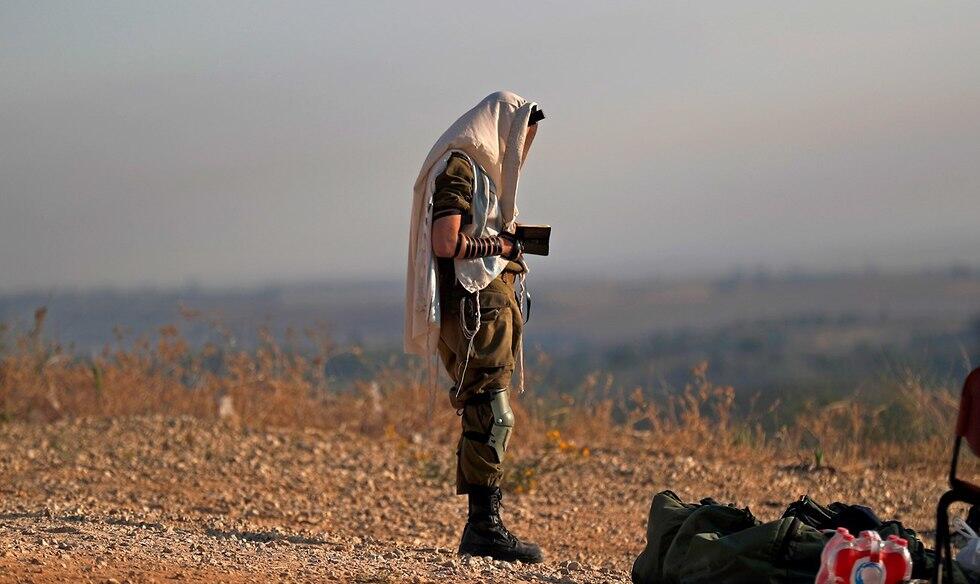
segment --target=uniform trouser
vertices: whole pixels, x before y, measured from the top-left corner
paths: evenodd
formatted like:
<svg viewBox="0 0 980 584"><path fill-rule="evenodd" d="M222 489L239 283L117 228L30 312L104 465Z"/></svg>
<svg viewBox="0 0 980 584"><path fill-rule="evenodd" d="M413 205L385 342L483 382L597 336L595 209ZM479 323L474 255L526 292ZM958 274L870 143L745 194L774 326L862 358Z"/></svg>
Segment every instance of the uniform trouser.
<svg viewBox="0 0 980 584"><path fill-rule="evenodd" d="M499 391L509 392L524 321L512 287L499 278L479 292L480 326L472 341L472 349L462 327L460 297L443 306L439 349L440 355L454 386L450 391L450 403L460 412L462 430L457 449L457 494L469 493L471 486L495 487L503 475L501 450L487 443L494 424L492 396ZM465 302L463 309L468 329L473 330L476 318L475 305L471 298ZM468 350L470 356L468 364L466 358Z"/></svg>

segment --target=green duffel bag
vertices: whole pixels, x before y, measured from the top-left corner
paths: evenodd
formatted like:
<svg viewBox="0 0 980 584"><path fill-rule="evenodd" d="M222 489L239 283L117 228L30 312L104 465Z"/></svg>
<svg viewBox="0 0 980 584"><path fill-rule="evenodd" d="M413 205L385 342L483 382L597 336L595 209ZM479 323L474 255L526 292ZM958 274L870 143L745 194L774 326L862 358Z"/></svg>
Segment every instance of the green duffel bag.
<svg viewBox="0 0 980 584"><path fill-rule="evenodd" d="M652 503L647 528L647 545L633 564L632 579L635 584L695 584L744 583L748 584L785 583L812 584L819 568L819 561L826 539L821 532L804 524L794 517L761 524L748 510L719 504L709 498L698 504L685 503L670 490L655 495Z"/></svg>

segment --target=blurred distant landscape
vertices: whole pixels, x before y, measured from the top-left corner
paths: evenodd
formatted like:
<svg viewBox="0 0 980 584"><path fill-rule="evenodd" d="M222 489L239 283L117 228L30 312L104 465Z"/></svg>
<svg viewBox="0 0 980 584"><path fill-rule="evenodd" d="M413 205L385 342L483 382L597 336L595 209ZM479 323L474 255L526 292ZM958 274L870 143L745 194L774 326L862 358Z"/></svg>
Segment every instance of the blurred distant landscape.
<svg viewBox="0 0 980 584"><path fill-rule="evenodd" d="M574 393L591 374L606 374L605 383L627 392L639 387L649 394L683 386L697 362L709 362L714 382L734 386L741 398L760 395L789 402L800 399L827 398L888 386L909 373L941 385L953 385L980 360L980 269L960 266L926 271L805 274L737 273L711 279L610 281L589 279L529 280L533 301L526 339L529 378L533 391ZM36 307L48 307L45 334L78 355L95 355L103 350L124 347L141 338L153 339L162 327L174 324L193 347L212 342L248 349L256 346L264 330L294 351L305 352L311 333L335 344L324 367L335 388L374 378L382 368L419 366L401 353L403 283L385 282L287 284L249 289L193 289L24 293L0 297L0 320L6 327L0 342L8 342L31 328Z"/></svg>

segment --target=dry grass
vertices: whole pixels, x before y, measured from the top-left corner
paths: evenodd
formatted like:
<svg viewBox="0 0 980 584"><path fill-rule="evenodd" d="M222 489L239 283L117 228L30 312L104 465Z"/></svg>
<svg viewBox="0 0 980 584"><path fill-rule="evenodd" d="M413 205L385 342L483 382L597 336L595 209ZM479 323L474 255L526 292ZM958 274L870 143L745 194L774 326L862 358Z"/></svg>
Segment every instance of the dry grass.
<svg viewBox="0 0 980 584"><path fill-rule="evenodd" d="M354 391L335 391L324 374L324 363L336 349L329 341L308 333L312 353L286 349L267 333L257 351L244 351L229 342L192 349L174 327L163 328L154 341L142 340L89 357L74 355L43 335L45 309L39 309L31 332L0 346L0 419L45 422L66 418L107 417L154 414L185 415L256 427L341 427L370 436L385 436L398 447L424 441L451 444L458 430L453 410L424 380L421 370L385 370L372 382L358 384ZM540 475L571 458L589 457L593 451L628 448L632 443L658 444L668 451L688 455L796 459L801 467L839 466L859 460L880 464L942 463L957 402L955 388L928 386L910 374L892 386L887 400L857 394L830 404L809 404L792 415L791 422L769 430L765 424L779 404L739 413L733 387L716 385L709 379L707 362L695 365L689 384L654 400L639 387L629 393L616 389L612 375L599 373L588 376L574 393L545 396L529 393L515 403L522 433L506 481L515 491L533 490ZM451 472L442 463L419 459L422 471L437 474Z"/></svg>

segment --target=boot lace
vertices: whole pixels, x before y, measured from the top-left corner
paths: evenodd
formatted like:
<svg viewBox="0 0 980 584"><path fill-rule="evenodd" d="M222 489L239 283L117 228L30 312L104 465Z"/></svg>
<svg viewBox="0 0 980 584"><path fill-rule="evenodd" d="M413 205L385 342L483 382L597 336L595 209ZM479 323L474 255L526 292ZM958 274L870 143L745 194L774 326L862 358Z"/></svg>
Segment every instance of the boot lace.
<svg viewBox="0 0 980 584"><path fill-rule="evenodd" d="M509 531L503 523L500 516L501 502L501 498L499 492L491 495L491 512L492 522L502 536L512 545L516 545L519 540L516 536Z"/></svg>

